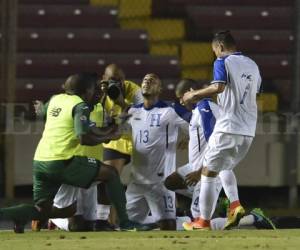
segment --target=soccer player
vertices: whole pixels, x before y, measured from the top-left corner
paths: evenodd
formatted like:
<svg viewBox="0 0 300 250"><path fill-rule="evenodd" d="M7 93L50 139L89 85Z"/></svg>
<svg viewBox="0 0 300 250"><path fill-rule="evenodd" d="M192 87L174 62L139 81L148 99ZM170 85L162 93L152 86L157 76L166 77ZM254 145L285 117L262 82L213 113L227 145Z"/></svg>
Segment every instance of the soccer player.
<svg viewBox="0 0 300 250"><path fill-rule="evenodd" d="M200 217L199 202L200 182L187 183L187 177L193 175L200 180L203 157L207 146L207 142L214 128L216 119L219 115L219 107L212 100L207 98L202 100L195 105L187 103L186 108L192 112L192 116L190 120L189 131L189 142L188 147L189 159L189 163L179 168L165 179L165 185L168 189L192 198L191 211L194 218ZM182 103L182 98L184 93L192 89L197 89L198 87L196 82L190 79L184 79L176 86L176 95ZM218 184L216 190L216 195L218 195L222 188L220 180L218 180Z"/></svg>
<svg viewBox="0 0 300 250"><path fill-rule="evenodd" d="M92 185L89 189L85 189L63 184L58 191L54 199L54 206L61 209L69 207L72 205L76 206L76 212L73 217L66 219L52 219L51 222L55 224L59 228L72 231L89 231L94 230L97 223L97 185ZM101 144L90 146L79 145L76 150L76 155L90 157L102 161L103 148ZM104 111L101 103L99 101L93 108L90 114L91 125L94 125L98 127L103 127L104 119ZM35 108L38 117L46 118L46 110L47 102L44 106L41 101L36 101ZM39 231L46 222L32 221L32 231ZM67 81L64 85L64 90L67 92L73 92L72 86ZM98 84L97 90L100 94L99 99L101 100L103 93L100 88L100 84Z"/></svg>
<svg viewBox="0 0 300 250"><path fill-rule="evenodd" d="M143 103L134 106L127 111L131 116L128 121L132 131L132 139L133 143L131 181L127 188L126 194L128 215L131 220L139 222L143 222L151 211L152 218L157 222L162 230L176 230L175 211L175 193L166 189L163 183L166 177L175 170L176 152L176 146L179 128L187 132L188 128L188 123L177 114L174 109L164 102L159 100L159 96L161 92L161 82L158 76L154 74L147 74L143 79L141 87L144 99Z"/></svg>
<svg viewBox="0 0 300 250"><path fill-rule="evenodd" d="M119 115L129 107L129 105L141 103L143 100L140 87L133 82L125 79L125 75L122 69L115 64L110 64L105 69L105 71L102 77L102 90L107 94L103 100L103 105L107 113L111 116L115 116ZM104 144L103 159L105 164L115 167L121 176L124 166L130 162L132 150L132 144L130 136L124 134L120 139ZM112 226L108 222L110 211L110 201L106 194L103 184L98 185L99 193L99 198L98 214L100 219L98 222L98 229L111 230Z"/></svg>
<svg viewBox="0 0 300 250"><path fill-rule="evenodd" d="M125 194L118 174L113 168L102 163L93 158L84 157L75 155L78 145L97 145L110 138L117 129L116 125L101 129L94 126L90 127L90 106L93 106L99 98L96 92L97 74L92 74L85 73L70 76L67 80L68 84L72 85L75 91L71 93L58 94L52 97L47 108L47 116L44 131L35 153L33 165L34 189L33 188L34 205L22 204L18 206L0 209L0 219L6 219L13 220L15 224L14 228L16 233L23 233L26 222L30 220L41 220L53 217L69 217L74 211L63 212L52 206L54 197L61 185L66 184L84 188L88 188L94 181L101 181L106 183L107 190L114 206L116 207L120 221L120 227L125 230L135 228L136 224L129 221L126 211L126 203Z"/></svg>
<svg viewBox="0 0 300 250"><path fill-rule="evenodd" d="M208 149L204 157L203 166L201 174L200 207L201 218L194 222L194 228L199 229L209 229L211 216L214 203L217 198L214 191L217 184L216 177L221 170L232 170L246 155L251 145L256 130L257 114L256 96L260 89L261 83L261 76L257 64L249 58L236 50L236 44L234 39L229 31L215 33L212 43L212 48L217 58L214 64L214 79L209 87L199 90L187 92L182 99L186 103L195 103L203 98L218 94L218 103L221 108L221 113L220 118L216 122L215 128L208 142ZM245 210L241 205L239 200L236 179L233 174L221 180L225 192L231 203L227 221L225 228L229 228L238 224L239 219L245 214Z"/></svg>

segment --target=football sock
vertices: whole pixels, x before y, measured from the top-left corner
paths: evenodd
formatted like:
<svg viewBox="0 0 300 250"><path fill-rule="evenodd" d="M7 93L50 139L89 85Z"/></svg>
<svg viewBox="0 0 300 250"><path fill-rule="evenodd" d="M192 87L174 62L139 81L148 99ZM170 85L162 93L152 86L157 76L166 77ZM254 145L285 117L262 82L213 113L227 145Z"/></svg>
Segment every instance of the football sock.
<svg viewBox="0 0 300 250"><path fill-rule="evenodd" d="M205 220L210 220L212 215L214 211L213 211L218 198L218 192L216 192L217 186L217 178L209 177L202 175L201 178L201 187L199 199L200 207L201 218Z"/></svg>
<svg viewBox="0 0 300 250"><path fill-rule="evenodd" d="M250 215L245 216L239 221L239 225L238 225L239 227L244 226L253 226L255 221L255 217L254 216L250 214Z"/></svg>
<svg viewBox="0 0 300 250"><path fill-rule="evenodd" d="M227 218L214 218L216 219L212 219L210 222L211 231L212 230L223 230L227 220Z"/></svg>
<svg viewBox="0 0 300 250"><path fill-rule="evenodd" d="M224 191L231 204L231 205L230 209L234 209L236 207L240 205L239 202L239 198L238 194L237 183L235 175L233 171L231 170L223 170L225 171L221 171L219 174L222 184Z"/></svg>
<svg viewBox="0 0 300 250"><path fill-rule="evenodd" d="M51 220L60 230L69 231L69 220L67 219L60 219L56 218L58 219L51 219Z"/></svg>
<svg viewBox="0 0 300 250"><path fill-rule="evenodd" d="M40 212L39 211L34 205L25 204L21 204L16 206L5 208L1 208L0 211L0 218L3 219L18 221L22 221L26 222L30 220L39 220L43 219Z"/></svg>
<svg viewBox="0 0 300 250"><path fill-rule="evenodd" d="M97 207L97 219L100 220L108 220L109 218L109 217L111 206L109 205L98 204Z"/></svg>
<svg viewBox="0 0 300 250"><path fill-rule="evenodd" d="M119 175L113 175L113 177L111 178L105 183L107 187L106 189L108 196L110 199L117 212L120 222L121 223L129 220L128 217L126 209L126 201L125 192L122 184L121 183Z"/></svg>

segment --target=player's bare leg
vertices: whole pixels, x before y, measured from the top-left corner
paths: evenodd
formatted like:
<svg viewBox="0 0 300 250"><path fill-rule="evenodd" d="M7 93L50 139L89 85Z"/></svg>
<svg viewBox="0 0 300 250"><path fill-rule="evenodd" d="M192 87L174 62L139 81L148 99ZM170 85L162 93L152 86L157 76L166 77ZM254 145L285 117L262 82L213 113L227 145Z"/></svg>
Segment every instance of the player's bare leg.
<svg viewBox="0 0 300 250"><path fill-rule="evenodd" d="M109 197L107 197L107 192L104 183L100 183L98 186L98 203L97 212L99 220L98 219L95 226L95 230L100 231L109 231L113 230L113 226L109 223L109 217L112 224L116 224L116 213L112 207L111 208L111 203ZM120 175L126 163L126 159L121 158L119 159L113 159L104 161L105 164L113 167L118 171L119 175Z"/></svg>
<svg viewBox="0 0 300 250"><path fill-rule="evenodd" d="M186 189L187 187L184 180L183 179L177 172L175 172L168 176L164 182L165 187L169 190L173 191L181 189Z"/></svg>

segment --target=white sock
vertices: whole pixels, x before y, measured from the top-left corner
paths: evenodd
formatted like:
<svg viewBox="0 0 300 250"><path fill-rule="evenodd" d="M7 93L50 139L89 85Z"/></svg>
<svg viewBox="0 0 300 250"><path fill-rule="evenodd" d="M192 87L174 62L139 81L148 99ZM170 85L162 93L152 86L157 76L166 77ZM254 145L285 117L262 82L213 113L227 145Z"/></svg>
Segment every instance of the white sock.
<svg viewBox="0 0 300 250"><path fill-rule="evenodd" d="M69 231L68 224L69 226L69 221L66 217L66 219L61 219L57 218L59 219L51 219L52 222L60 229L65 231Z"/></svg>
<svg viewBox="0 0 300 250"><path fill-rule="evenodd" d="M227 197L231 203L239 200L236 178L234 172L231 170L224 170L219 173L219 174L222 184L224 191Z"/></svg>
<svg viewBox="0 0 300 250"><path fill-rule="evenodd" d="M200 207L201 218L206 220L210 220L217 200L218 198L218 194L216 191L217 179L213 177L207 177L203 175L201 177L201 184L200 195L199 199Z"/></svg>
<svg viewBox="0 0 300 250"><path fill-rule="evenodd" d="M255 217L254 216L250 214L250 215L245 216L239 221L239 225L238 225L239 227L244 226L253 226L255 221Z"/></svg>
<svg viewBox="0 0 300 250"><path fill-rule="evenodd" d="M111 205L107 205L99 204L97 206L97 219L100 220L108 220L110 213L110 211Z"/></svg>
<svg viewBox="0 0 300 250"><path fill-rule="evenodd" d="M212 219L210 222L211 231L212 230L223 230L225 225L227 221L227 218L214 218L216 219Z"/></svg>

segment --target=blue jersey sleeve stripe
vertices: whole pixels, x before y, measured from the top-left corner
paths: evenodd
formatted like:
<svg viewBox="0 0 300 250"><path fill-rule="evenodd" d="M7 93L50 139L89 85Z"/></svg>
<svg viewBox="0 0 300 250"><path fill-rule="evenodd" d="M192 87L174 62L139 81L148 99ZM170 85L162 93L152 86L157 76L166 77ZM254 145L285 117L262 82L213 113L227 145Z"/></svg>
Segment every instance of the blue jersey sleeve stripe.
<svg viewBox="0 0 300 250"><path fill-rule="evenodd" d="M216 121L216 120L211 109L209 104L209 100L205 99L198 103L197 107L200 114L201 115L202 125L204 133L205 140L208 141L214 129L214 128Z"/></svg>
<svg viewBox="0 0 300 250"><path fill-rule="evenodd" d="M188 111L184 106L177 102L175 102L172 106L177 114L179 116L184 120L188 122L189 123L191 119L192 115L192 112Z"/></svg>
<svg viewBox="0 0 300 250"><path fill-rule="evenodd" d="M213 75L213 83L218 82L227 83L228 79L227 78L227 72L225 66L225 59L223 58L219 58L214 62Z"/></svg>

